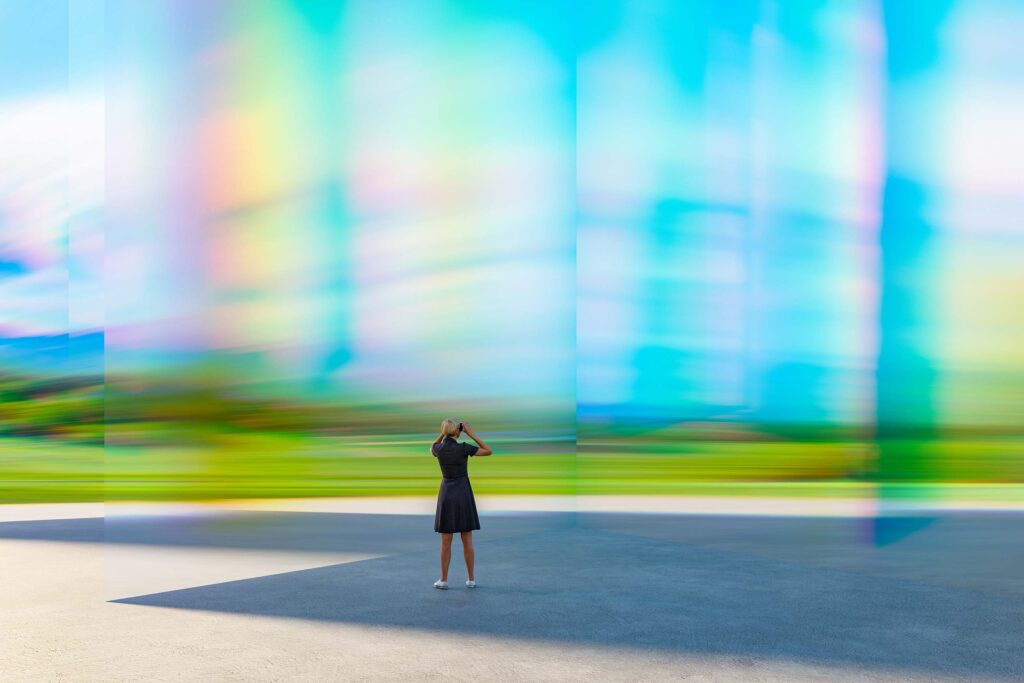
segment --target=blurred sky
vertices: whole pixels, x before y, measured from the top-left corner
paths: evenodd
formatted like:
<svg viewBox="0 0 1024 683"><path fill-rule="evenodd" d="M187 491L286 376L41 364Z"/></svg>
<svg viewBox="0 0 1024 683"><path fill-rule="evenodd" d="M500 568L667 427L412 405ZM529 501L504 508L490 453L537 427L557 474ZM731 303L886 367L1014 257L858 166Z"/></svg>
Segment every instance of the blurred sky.
<svg viewBox="0 0 1024 683"><path fill-rule="evenodd" d="M0 171L0 334L6 340L99 331L103 324L102 292L103 242L102 212L104 169L102 14L95 2L42 0L30 3L0 2L0 148L3 158Z"/></svg>

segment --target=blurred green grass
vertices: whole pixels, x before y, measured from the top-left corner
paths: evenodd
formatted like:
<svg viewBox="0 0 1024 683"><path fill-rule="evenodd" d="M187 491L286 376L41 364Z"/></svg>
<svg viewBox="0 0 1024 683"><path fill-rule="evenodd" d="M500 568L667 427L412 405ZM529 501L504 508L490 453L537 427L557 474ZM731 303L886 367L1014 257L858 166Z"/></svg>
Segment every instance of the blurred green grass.
<svg viewBox="0 0 1024 683"><path fill-rule="evenodd" d="M428 404L393 406L349 400L321 402L269 396L230 384L213 361L211 366L163 375L57 377L0 372L0 502L32 502L356 496L435 495L440 475L428 448L435 435L419 433L446 411ZM885 495L933 495L937 488L952 496L1010 495L1024 479L1024 438L1016 426L891 430L879 445L872 429L861 426L818 424L759 424L734 421L672 422L584 420L563 405L492 405L473 401L471 412L497 455L471 464L474 489L481 495L690 495L850 497L880 494ZM886 461L878 463L881 444Z"/></svg>
<svg viewBox="0 0 1024 683"><path fill-rule="evenodd" d="M429 453L430 435L389 435L378 438L254 433L206 434L176 445L150 446L138 445L102 446L23 437L0 439L0 503L123 500L201 500L206 499L345 496L415 496L436 494L440 476L436 461ZM546 443L493 440L497 455L470 463L474 488L479 495L689 495L854 497L870 494L873 444L853 442L731 441L648 442L640 438L591 444ZM936 461L927 481L904 481L905 486L944 487L955 495L980 495L972 484L1007 484L1024 481L1023 439L960 439L928 443Z"/></svg>
<svg viewBox="0 0 1024 683"><path fill-rule="evenodd" d="M283 435L245 435L221 435L214 444L153 447L101 447L69 444L37 439L0 439L0 502L45 502L123 500L173 500L284 497L436 495L440 477L437 462L429 453L430 439L371 441L339 437L305 438ZM524 452L522 448L513 456L482 458L471 466L474 488L479 494L566 495L574 493L574 457L572 452Z"/></svg>

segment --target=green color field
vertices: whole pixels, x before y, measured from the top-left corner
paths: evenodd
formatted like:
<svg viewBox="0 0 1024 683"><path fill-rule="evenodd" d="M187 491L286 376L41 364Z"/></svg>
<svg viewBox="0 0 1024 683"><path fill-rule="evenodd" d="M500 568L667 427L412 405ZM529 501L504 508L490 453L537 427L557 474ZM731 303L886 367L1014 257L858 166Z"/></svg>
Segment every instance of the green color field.
<svg viewBox="0 0 1024 683"><path fill-rule="evenodd" d="M187 500L235 498L434 495L438 489L439 471L428 450L432 435L390 435L385 438L323 437L247 433L207 436L206 443L172 446L108 446L73 444L38 438L10 437L0 440L0 503L123 500ZM694 441L678 444L635 439L598 447L568 443L542 443L493 440L497 455L471 463L472 482L479 495L666 495L860 496L871 490L872 444L855 443L753 442ZM906 481L905 486L942 487L968 496L1005 486L1005 495L1017 496L1015 482L1024 481L1021 439L930 442L939 464L928 481Z"/></svg>

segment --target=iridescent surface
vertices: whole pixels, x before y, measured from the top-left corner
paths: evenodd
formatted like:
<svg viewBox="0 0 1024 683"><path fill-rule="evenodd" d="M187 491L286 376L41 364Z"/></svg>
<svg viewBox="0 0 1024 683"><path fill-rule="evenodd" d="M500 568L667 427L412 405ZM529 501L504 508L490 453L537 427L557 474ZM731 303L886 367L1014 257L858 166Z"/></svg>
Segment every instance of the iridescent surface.
<svg viewBox="0 0 1024 683"><path fill-rule="evenodd" d="M0 17L0 351L2 501L433 493L438 472L425 447L443 416L463 417L492 440L499 455L474 474L480 493L690 494L874 496L883 503L923 495L1020 500L1024 436L1024 227L1024 76L1020 71L1024 10L1013 2L595 2L582 9L549 2L139 2L6 4Z"/></svg>

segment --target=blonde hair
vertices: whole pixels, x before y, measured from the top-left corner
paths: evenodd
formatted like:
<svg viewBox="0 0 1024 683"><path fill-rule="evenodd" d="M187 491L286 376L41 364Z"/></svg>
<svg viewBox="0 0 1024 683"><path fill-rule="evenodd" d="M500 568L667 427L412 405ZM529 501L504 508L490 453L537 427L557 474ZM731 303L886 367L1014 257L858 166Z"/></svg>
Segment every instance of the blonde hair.
<svg viewBox="0 0 1024 683"><path fill-rule="evenodd" d="M461 422L452 418L447 418L442 423L442 432L447 435L454 437L458 436L460 426Z"/></svg>

